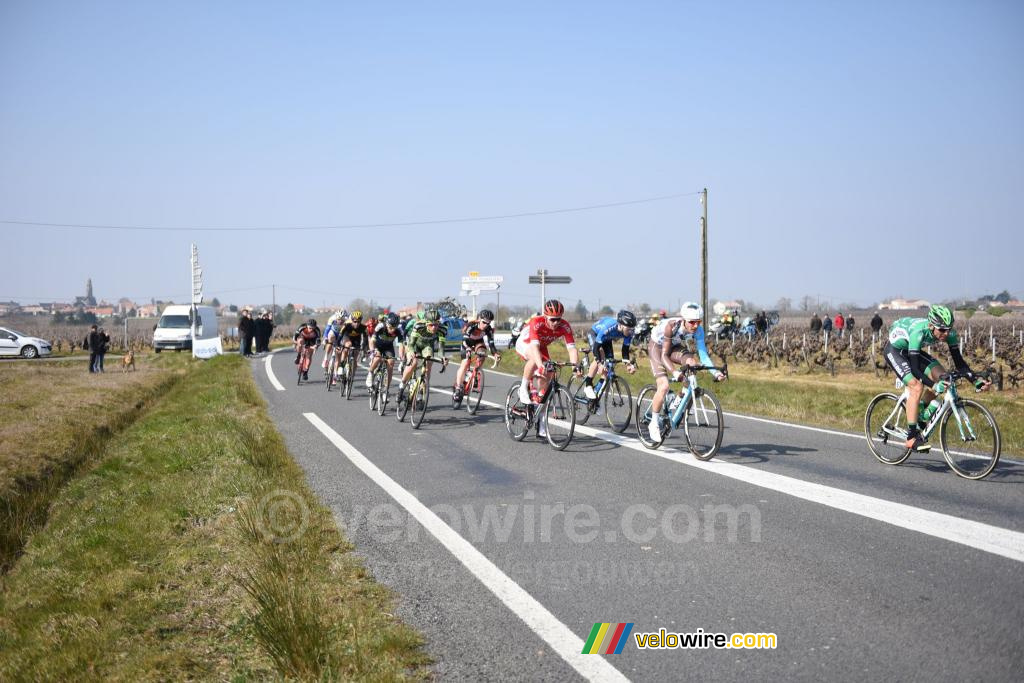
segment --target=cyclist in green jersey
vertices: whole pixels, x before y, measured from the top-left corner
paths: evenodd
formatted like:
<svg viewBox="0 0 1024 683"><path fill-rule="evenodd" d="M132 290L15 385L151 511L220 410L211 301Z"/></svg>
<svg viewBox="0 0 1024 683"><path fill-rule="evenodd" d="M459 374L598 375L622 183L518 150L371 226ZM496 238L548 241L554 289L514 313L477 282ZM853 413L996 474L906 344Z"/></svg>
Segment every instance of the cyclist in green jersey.
<svg viewBox="0 0 1024 683"><path fill-rule="evenodd" d="M925 426L933 411L926 409L919 419L919 406L933 399L947 388L941 378L946 370L922 347L942 342L946 343L957 371L965 372L972 378L977 389L984 391L992 382L975 376L960 353L958 334L953 328L954 318L951 310L947 306L933 305L929 310L927 318L901 318L892 324L884 353L887 363L908 388L909 395L906 407L908 430L907 448L923 453L931 449L921 435L921 429Z"/></svg>
<svg viewBox="0 0 1024 683"><path fill-rule="evenodd" d="M443 365L440 372L444 373L444 365L448 363L444 353L443 343L445 336L444 327L440 322L440 317L437 311L432 309L424 312L422 319L415 319L411 327L411 332L407 334L405 343L406 359L406 367L402 377L400 392L404 391L418 364L417 356L431 357L440 350ZM431 369L427 367L428 375Z"/></svg>

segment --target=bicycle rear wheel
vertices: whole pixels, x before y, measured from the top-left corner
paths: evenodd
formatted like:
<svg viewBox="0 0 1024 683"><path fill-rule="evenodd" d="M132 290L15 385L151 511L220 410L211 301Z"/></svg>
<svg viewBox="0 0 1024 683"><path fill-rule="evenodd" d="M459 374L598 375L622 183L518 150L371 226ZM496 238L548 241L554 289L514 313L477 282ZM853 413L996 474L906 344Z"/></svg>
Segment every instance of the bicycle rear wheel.
<svg viewBox="0 0 1024 683"><path fill-rule="evenodd" d="M430 391L429 390L429 381L426 377L418 383L418 388L415 396L412 397L413 410L412 423L414 429L418 429L423 422L426 413Z"/></svg>
<svg viewBox="0 0 1024 683"><path fill-rule="evenodd" d="M670 427L664 404L661 413L661 439L657 441L650 440L649 426L653 418L652 400L657 390L656 384L647 384L641 390L637 399L634 413L638 439L647 449L657 449L664 441L668 434Z"/></svg>
<svg viewBox="0 0 1024 683"><path fill-rule="evenodd" d="M529 431L531 424L529 407L520 402L518 394L520 383L515 381L508 392L505 404L505 425L510 436L517 441L522 441Z"/></svg>
<svg viewBox="0 0 1024 683"><path fill-rule="evenodd" d="M998 463L1001 451L1001 435L994 418L988 409L975 401L964 399L952 410L943 417L940 428L940 442L945 460L952 470L961 477L974 480L981 479L991 473Z"/></svg>
<svg viewBox="0 0 1024 683"><path fill-rule="evenodd" d="M720 403L715 395L709 390L698 387L695 392L686 412L684 426L684 431L690 451L700 460L710 460L719 451L724 433L724 422Z"/></svg>
<svg viewBox="0 0 1024 683"><path fill-rule="evenodd" d="M585 385L581 383L575 385L575 390L572 389L575 376L570 381L567 390L573 398L576 405L576 416L577 424L585 425L592 413L596 412L596 407L592 401L585 396Z"/></svg>
<svg viewBox="0 0 1024 683"><path fill-rule="evenodd" d="M378 395L378 377L379 373L377 369L372 373L370 373L370 386L368 390L369 404L369 408L371 412L377 409ZM383 365L383 360L382 362L378 365Z"/></svg>
<svg viewBox="0 0 1024 683"><path fill-rule="evenodd" d="M883 393L873 398L869 404L865 416L865 435L869 448L875 457L884 464L897 465L903 463L912 453L905 445L907 437L907 419L904 405L894 393Z"/></svg>
<svg viewBox="0 0 1024 683"><path fill-rule="evenodd" d="M546 430L546 437L550 445L557 450L563 450L568 446L572 439L576 422L576 403L565 387L558 387L557 391L549 395L545 403L543 417Z"/></svg>
<svg viewBox="0 0 1024 683"><path fill-rule="evenodd" d="M348 358L347 379L345 390L346 400L350 400L355 378L356 358L354 354L356 349L352 349Z"/></svg>
<svg viewBox="0 0 1024 683"><path fill-rule="evenodd" d="M603 402L607 421L614 431L621 434L627 430L632 419L633 405L631 393L628 383L616 376L613 381L604 387L604 393Z"/></svg>
<svg viewBox="0 0 1024 683"><path fill-rule="evenodd" d="M474 372L469 390L464 398L467 410L470 415L475 415L479 409L483 396L485 383L484 378L484 372L481 368L477 368Z"/></svg>
<svg viewBox="0 0 1024 683"><path fill-rule="evenodd" d="M328 363L326 377L326 386L327 392L331 392L332 388L337 361L336 357L332 357Z"/></svg>

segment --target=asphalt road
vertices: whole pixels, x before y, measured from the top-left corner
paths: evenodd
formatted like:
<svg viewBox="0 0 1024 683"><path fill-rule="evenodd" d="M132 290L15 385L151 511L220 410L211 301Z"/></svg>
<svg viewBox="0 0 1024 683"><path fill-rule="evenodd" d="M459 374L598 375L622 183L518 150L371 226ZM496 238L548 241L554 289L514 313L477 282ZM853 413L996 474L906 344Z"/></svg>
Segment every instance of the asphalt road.
<svg viewBox="0 0 1024 683"><path fill-rule="evenodd" d="M981 483L962 480L948 470L939 454L914 457L900 467L883 466L871 456L861 436L772 423L727 413L723 452L707 464L672 450L646 451L637 440L595 430L594 418L562 453L530 436L522 443L510 440L497 407L483 407L476 417L452 409L449 395L435 391L422 429L368 411L362 369L351 401L325 391L317 361L310 384L295 386L294 356L286 351L252 363L272 416L315 490L343 525L374 576L398 594L398 615L425 635L440 678L472 680L676 680L680 679L1019 680L1024 662L1024 464L1006 461ZM775 649L638 649L635 635L659 632L775 633ZM620 655L580 655L594 622L632 622L634 630ZM513 378L488 372L485 399L500 405ZM436 388L451 385L454 368L434 375Z"/></svg>

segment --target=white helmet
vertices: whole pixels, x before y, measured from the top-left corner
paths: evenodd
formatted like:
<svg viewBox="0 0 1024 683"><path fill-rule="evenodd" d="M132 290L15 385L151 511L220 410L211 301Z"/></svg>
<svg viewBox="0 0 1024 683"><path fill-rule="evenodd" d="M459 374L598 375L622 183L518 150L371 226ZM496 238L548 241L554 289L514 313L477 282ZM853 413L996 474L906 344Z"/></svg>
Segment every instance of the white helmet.
<svg viewBox="0 0 1024 683"><path fill-rule="evenodd" d="M681 307L679 315L684 321L703 320L703 310L701 306L694 302L686 302Z"/></svg>

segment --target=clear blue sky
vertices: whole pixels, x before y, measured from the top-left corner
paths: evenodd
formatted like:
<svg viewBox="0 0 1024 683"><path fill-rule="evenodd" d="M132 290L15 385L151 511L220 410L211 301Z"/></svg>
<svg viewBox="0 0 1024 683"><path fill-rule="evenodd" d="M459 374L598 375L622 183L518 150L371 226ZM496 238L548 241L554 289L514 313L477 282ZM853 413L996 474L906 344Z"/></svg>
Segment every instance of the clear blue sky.
<svg viewBox="0 0 1024 683"><path fill-rule="evenodd" d="M936 299L1003 290L1024 298L1024 3L1015 1L911 2L201 2L0 0L0 220L161 227L261 227L388 223L562 209L710 189L711 296L771 303L808 294L865 304L892 295ZM277 283L279 302L346 303L356 295L398 305L456 292L459 277L472 269L506 278L501 301L520 305L537 299L526 279L539 266L575 279L553 290L568 302L667 305L699 296L699 202L689 197L592 211L453 225L304 232L130 232L0 225L0 299L71 299L92 276L97 297L187 297L189 243L198 242L209 295L240 303L269 301L269 288L237 291Z"/></svg>

